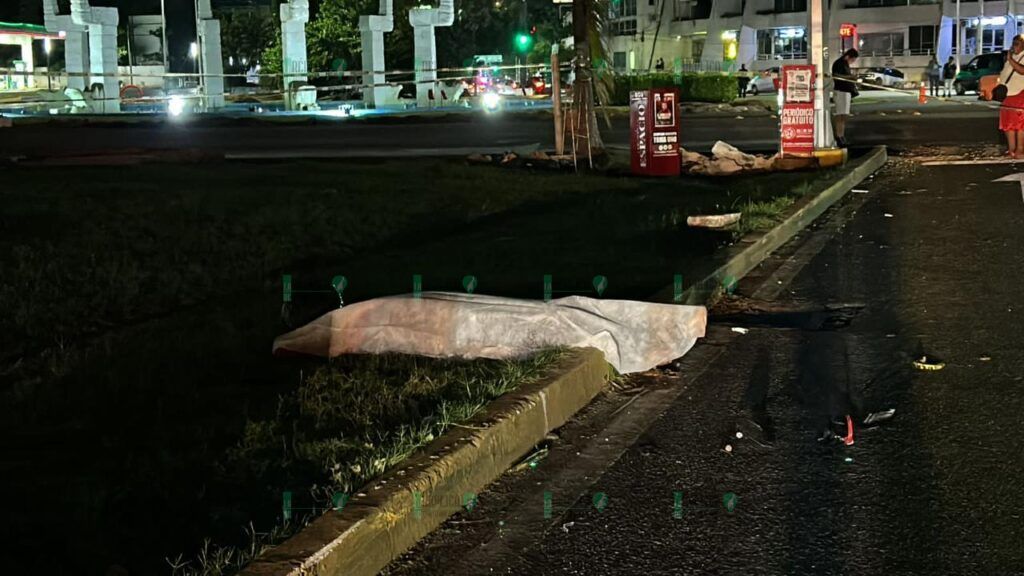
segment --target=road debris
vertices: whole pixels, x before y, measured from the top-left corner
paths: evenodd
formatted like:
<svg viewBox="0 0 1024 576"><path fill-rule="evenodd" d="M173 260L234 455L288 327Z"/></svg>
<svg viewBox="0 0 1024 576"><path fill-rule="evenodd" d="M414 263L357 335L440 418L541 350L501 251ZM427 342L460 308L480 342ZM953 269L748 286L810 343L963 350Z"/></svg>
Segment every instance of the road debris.
<svg viewBox="0 0 1024 576"><path fill-rule="evenodd" d="M746 334L750 331L749 330L748 328L740 327L736 326L738 327L732 327L730 331L735 332L741 334Z"/></svg>
<svg viewBox="0 0 1024 576"><path fill-rule="evenodd" d="M854 445L854 430L851 415L846 415L847 434L843 439L844 444L847 446Z"/></svg>
<svg viewBox="0 0 1024 576"><path fill-rule="evenodd" d="M851 191L852 193L861 194L865 194L869 193L869 191L864 189L852 189Z"/></svg>
<svg viewBox="0 0 1024 576"><path fill-rule="evenodd" d="M894 217L893 214L889 213L884 213L884 217L888 218L892 218Z"/></svg>
<svg viewBox="0 0 1024 576"><path fill-rule="evenodd" d="M979 359L980 361L985 362L989 361L992 359L991 356L987 355L988 354L984 354L979 357Z"/></svg>
<svg viewBox="0 0 1024 576"><path fill-rule="evenodd" d="M945 363L936 358L923 355L913 361L913 366L919 370L934 371L943 369L945 367Z"/></svg>
<svg viewBox="0 0 1024 576"><path fill-rule="evenodd" d="M718 215L696 215L687 217L687 225L691 227L714 228L723 228L737 223L740 219L742 213L730 213Z"/></svg>
<svg viewBox="0 0 1024 576"><path fill-rule="evenodd" d="M523 470L536 468L539 462L548 456L549 450L546 448L541 448L525 458L518 464L512 468L512 472L518 472Z"/></svg>
<svg viewBox="0 0 1024 576"><path fill-rule="evenodd" d="M863 421L863 425L871 425L890 419L895 413L895 409L891 408L883 411L869 413Z"/></svg>

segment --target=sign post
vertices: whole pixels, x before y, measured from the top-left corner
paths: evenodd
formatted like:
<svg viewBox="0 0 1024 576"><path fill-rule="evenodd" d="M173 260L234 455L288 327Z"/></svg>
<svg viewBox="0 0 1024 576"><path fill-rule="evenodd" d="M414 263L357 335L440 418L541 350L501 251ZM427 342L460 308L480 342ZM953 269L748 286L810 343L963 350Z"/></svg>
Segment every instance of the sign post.
<svg viewBox="0 0 1024 576"><path fill-rule="evenodd" d="M633 174L653 176L676 176L680 175L678 90L674 88L657 88L649 90L635 91L630 92L631 166Z"/></svg>
<svg viewBox="0 0 1024 576"><path fill-rule="evenodd" d="M780 152L782 156L812 156L815 148L815 67L810 65L787 65L782 68L783 107L780 115L781 133L781 147Z"/></svg>

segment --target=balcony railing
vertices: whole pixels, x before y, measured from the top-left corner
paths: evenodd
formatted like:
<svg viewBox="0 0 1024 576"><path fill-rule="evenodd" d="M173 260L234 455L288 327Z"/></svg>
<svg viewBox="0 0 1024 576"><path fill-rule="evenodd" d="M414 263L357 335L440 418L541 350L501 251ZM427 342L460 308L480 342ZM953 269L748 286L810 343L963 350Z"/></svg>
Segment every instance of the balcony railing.
<svg viewBox="0 0 1024 576"><path fill-rule="evenodd" d="M894 57L917 56L928 56L935 55L936 51L933 49L915 49L893 50L879 50L869 51L862 49L859 51L861 57Z"/></svg>
<svg viewBox="0 0 1024 576"><path fill-rule="evenodd" d="M929 5L940 4L942 0L855 0L844 3L844 8L849 9L865 8L888 7L899 7L915 5Z"/></svg>
<svg viewBox="0 0 1024 576"><path fill-rule="evenodd" d="M786 60L807 59L807 53L802 52L800 53L767 54L757 54L757 60L761 61L776 60Z"/></svg>

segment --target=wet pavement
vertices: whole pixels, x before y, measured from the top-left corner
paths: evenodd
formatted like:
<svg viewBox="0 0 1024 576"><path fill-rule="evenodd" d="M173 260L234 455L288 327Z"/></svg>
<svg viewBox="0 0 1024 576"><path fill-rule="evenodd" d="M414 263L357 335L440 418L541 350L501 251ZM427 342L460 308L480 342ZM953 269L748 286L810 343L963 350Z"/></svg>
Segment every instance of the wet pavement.
<svg viewBox="0 0 1024 576"><path fill-rule="evenodd" d="M1024 486L1018 478L1024 459L1021 425L1024 406L1024 354L1021 350L1024 204L1018 182L990 182L1023 169L1024 165L922 166L906 158L894 160L808 230L739 285L737 294L715 307L708 338L673 367L632 378L625 388L604 395L552 438L549 455L534 469L505 475L478 497L478 506L448 522L385 571L391 576L438 574L1024 574ZM870 426L862 424L870 413L894 409L892 418ZM912 363L924 354L942 370L919 370ZM853 425L853 444L843 443L848 415Z"/></svg>

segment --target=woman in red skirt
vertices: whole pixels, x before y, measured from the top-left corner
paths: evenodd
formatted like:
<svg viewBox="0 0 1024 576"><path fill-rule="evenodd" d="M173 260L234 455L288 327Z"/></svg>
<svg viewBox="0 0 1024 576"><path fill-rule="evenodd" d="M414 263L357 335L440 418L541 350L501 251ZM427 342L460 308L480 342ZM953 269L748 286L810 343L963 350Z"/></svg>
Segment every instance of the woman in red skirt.
<svg viewBox="0 0 1024 576"><path fill-rule="evenodd" d="M1024 36L1017 35L1013 40L1011 51L1008 55L1000 76L1000 83L1007 86L1007 96L1000 107L999 127L1006 135L1008 146L1008 155L1012 158L1024 158L1024 64L1020 64L1024 57Z"/></svg>

